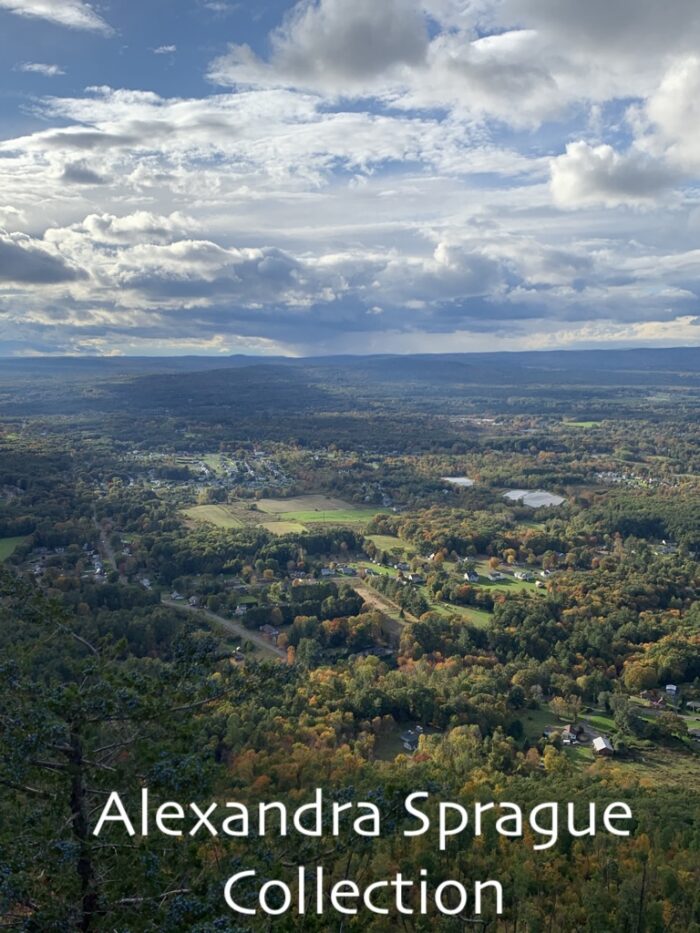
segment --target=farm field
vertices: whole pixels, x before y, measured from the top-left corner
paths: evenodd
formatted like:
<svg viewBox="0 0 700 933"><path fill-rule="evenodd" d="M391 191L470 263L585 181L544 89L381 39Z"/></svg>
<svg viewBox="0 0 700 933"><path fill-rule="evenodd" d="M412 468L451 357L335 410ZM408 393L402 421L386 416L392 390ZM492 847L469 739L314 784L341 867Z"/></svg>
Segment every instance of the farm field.
<svg viewBox="0 0 700 933"><path fill-rule="evenodd" d="M262 498L257 503L257 510L278 515L284 513L308 511L308 512L333 511L352 509L352 505L344 500L324 495L305 495L287 498Z"/></svg>
<svg viewBox="0 0 700 933"><path fill-rule="evenodd" d="M21 535L20 537L13 537L0 539L0 561L4 561L12 555L17 547L25 540Z"/></svg>
<svg viewBox="0 0 700 933"><path fill-rule="evenodd" d="M351 508L329 510L295 511L281 513L281 519L285 521L308 523L326 523L330 522L348 524L366 523L372 519L376 513L375 509L355 508Z"/></svg>
<svg viewBox="0 0 700 933"><path fill-rule="evenodd" d="M276 535L281 536L288 534L302 533L308 530L303 525L298 522L284 520L280 519L260 522L260 526Z"/></svg>
<svg viewBox="0 0 700 933"><path fill-rule="evenodd" d="M239 528L243 526L243 522L233 514L231 510L223 505L203 505L185 509L183 514L193 521L210 523L222 528Z"/></svg>
<svg viewBox="0 0 700 933"><path fill-rule="evenodd" d="M366 523L382 510L375 508L357 507L343 500L322 495L311 495L282 499L262 499L257 504L258 511L279 517L280 521L305 524L310 523L329 523L352 524Z"/></svg>

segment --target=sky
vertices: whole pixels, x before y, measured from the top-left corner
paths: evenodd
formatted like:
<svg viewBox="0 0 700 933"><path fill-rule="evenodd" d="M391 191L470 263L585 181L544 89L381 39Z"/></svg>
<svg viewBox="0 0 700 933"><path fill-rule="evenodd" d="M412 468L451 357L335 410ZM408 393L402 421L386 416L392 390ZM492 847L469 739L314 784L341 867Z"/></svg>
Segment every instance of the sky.
<svg viewBox="0 0 700 933"><path fill-rule="evenodd" d="M0 0L0 356L97 355L410 353L638 346L696 346L700 341L700 8L698 0L332 0L95 0Z"/></svg>

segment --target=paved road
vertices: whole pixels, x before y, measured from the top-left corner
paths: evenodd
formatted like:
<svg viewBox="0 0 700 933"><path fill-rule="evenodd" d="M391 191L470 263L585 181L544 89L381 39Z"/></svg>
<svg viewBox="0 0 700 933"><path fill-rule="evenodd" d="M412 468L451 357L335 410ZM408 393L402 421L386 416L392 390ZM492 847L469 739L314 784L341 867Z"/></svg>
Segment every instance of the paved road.
<svg viewBox="0 0 700 933"><path fill-rule="evenodd" d="M216 625L237 636L243 641L249 641L262 650L279 659L286 661L287 657L286 651L276 646L256 632L247 629L239 623L223 617L203 608L191 606L188 603L169 599L162 599L162 604L175 609L184 611L204 618Z"/></svg>

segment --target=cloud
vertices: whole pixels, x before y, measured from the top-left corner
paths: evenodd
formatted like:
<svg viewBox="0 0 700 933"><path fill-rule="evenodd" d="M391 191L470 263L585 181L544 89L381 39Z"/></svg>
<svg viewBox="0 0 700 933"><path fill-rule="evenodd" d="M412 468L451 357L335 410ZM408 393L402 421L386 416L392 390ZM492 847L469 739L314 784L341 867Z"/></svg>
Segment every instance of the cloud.
<svg viewBox="0 0 700 933"><path fill-rule="evenodd" d="M260 61L247 46L231 46L227 55L214 62L210 70L211 79L221 84L254 83L275 80L301 87L323 87L341 94L365 87L373 80L403 66L416 66L424 61L428 46L426 23L415 6L402 0L383 0L382 4L369 0L355 0L350 6L343 0L305 0L294 7L281 27L271 34L272 55L269 67Z"/></svg>
<svg viewBox="0 0 700 933"><path fill-rule="evenodd" d="M622 205L651 207L661 196L665 196L679 176L663 164L635 151L620 154L610 145L591 146L584 141L567 144L566 153L551 160L551 190L555 201L560 207L573 208L602 204L608 207L616 207Z"/></svg>
<svg viewBox="0 0 700 933"><path fill-rule="evenodd" d="M18 234L10 234L0 231L0 282L32 285L47 285L77 281L82 275L81 271L64 260L60 255L50 252L29 237Z"/></svg>
<svg viewBox="0 0 700 933"><path fill-rule="evenodd" d="M700 56L690 55L678 59L670 66L658 88L650 97L643 108L632 116L639 121L638 127L643 141L653 152L663 152L669 161L687 173L700 172Z"/></svg>
<svg viewBox="0 0 700 933"><path fill-rule="evenodd" d="M83 160L66 164L61 177L63 181L70 184L91 185L102 185L107 182L107 178L92 169Z"/></svg>
<svg viewBox="0 0 700 933"><path fill-rule="evenodd" d="M60 66L40 63L26 62L18 66L19 70L26 73L35 73L47 77L53 77L65 75L65 71Z"/></svg>
<svg viewBox="0 0 700 933"><path fill-rule="evenodd" d="M80 0L0 0L0 8L24 17L41 19L71 28L99 32L105 35L110 35L113 31L109 24L96 13L90 5Z"/></svg>
<svg viewBox="0 0 700 933"><path fill-rule="evenodd" d="M157 47L152 50L155 55L167 55L175 53L177 50L177 45L162 45Z"/></svg>
<svg viewBox="0 0 700 933"><path fill-rule="evenodd" d="M579 3L572 0L357 0L287 0L288 13L254 51L236 44L210 68L219 86L203 96L165 97L148 90L95 87L71 97L54 96L31 102L40 130L0 141L0 212L15 247L58 264L57 279L38 290L27 280L2 282L3 334L25 334L34 346L114 350L263 347L310 352L355 350L549 345L621 340L625 329L646 341L691 333L700 303L700 253L695 246L700 225L695 182L700 171L700 64L696 4L681 0L667 10L651 0Z"/></svg>

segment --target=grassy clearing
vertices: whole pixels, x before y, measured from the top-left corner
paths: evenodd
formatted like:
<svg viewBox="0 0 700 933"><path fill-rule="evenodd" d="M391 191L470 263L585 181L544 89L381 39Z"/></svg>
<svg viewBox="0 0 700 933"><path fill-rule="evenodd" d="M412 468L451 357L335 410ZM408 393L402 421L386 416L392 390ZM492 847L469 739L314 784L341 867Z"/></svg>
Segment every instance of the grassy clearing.
<svg viewBox="0 0 700 933"><path fill-rule="evenodd" d="M184 515L193 521L214 524L215 526L228 529L233 528L239 528L243 526L243 522L233 514L231 510L222 505L204 505L202 506L197 506L184 510Z"/></svg>
<svg viewBox="0 0 700 933"><path fill-rule="evenodd" d="M382 510L376 508L358 507L340 499L321 495L311 495L279 499L263 499L257 502L257 510L271 516L277 516L281 521L305 524L314 523L358 524L367 522Z"/></svg>
<svg viewBox="0 0 700 933"><path fill-rule="evenodd" d="M19 537L13 537L0 539L0 561L4 561L12 555L18 546L25 541L25 537L21 536Z"/></svg>
<svg viewBox="0 0 700 933"><path fill-rule="evenodd" d="M602 423L599 421L567 421L563 423L567 427L571 427L587 429L592 428L597 426Z"/></svg>
<svg viewBox="0 0 700 933"><path fill-rule="evenodd" d="M307 528L302 524L298 522L282 520L274 521L260 522L260 526L276 535L281 536L288 534L298 534L306 532Z"/></svg>
<svg viewBox="0 0 700 933"><path fill-rule="evenodd" d="M308 495L286 498L274 498L262 499L257 502L257 510L271 514L280 514L294 512L302 512L335 511L353 509L352 504L340 499L323 495Z"/></svg>
<svg viewBox="0 0 700 933"><path fill-rule="evenodd" d="M415 553L414 549L401 540L399 537L387 535L369 535L368 537L381 551L390 551L397 550L411 555Z"/></svg>
<svg viewBox="0 0 700 933"><path fill-rule="evenodd" d="M345 509L292 511L279 514L283 521L294 521L306 523L333 523L350 524L365 523L371 520L377 513L375 509L355 508L350 507Z"/></svg>
<svg viewBox="0 0 700 933"><path fill-rule="evenodd" d="M590 745L584 745L574 744L576 745L565 746L563 750L567 756L574 764L582 766L589 765L593 763L596 757Z"/></svg>
<svg viewBox="0 0 700 933"><path fill-rule="evenodd" d="M595 714L584 714L582 717L583 720L602 732L609 733L615 729L615 724L612 717L602 714L597 713Z"/></svg>
<svg viewBox="0 0 700 933"><path fill-rule="evenodd" d="M449 607L457 610L465 619L473 625L480 628L487 628L491 625L492 616L489 612L471 607Z"/></svg>
<svg viewBox="0 0 700 933"><path fill-rule="evenodd" d="M632 778L638 780L643 786L650 787L667 786L676 787L681 791L697 783L697 778L700 765L700 755L694 750L658 746L650 749L640 750L632 760L614 758L609 763L621 781Z"/></svg>
<svg viewBox="0 0 700 933"><path fill-rule="evenodd" d="M520 718L523 726L525 736L531 743L542 737L545 727L554 725L556 722L556 717L547 709L538 709L536 710L526 710Z"/></svg>

